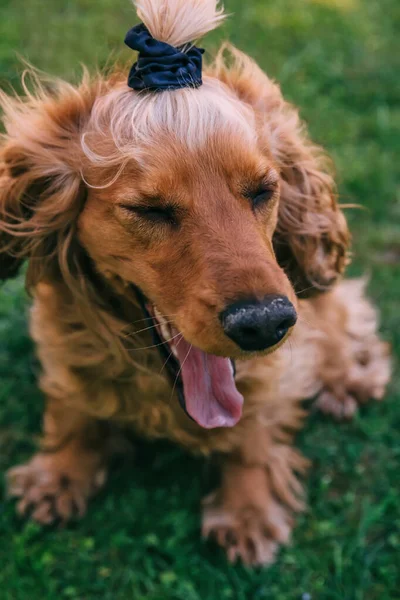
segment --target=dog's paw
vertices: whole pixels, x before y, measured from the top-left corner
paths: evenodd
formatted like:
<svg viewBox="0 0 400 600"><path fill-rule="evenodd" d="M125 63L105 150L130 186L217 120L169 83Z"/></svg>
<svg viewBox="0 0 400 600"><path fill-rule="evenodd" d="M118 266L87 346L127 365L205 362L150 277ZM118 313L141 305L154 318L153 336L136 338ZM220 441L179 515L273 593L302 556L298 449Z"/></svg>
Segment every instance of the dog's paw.
<svg viewBox="0 0 400 600"><path fill-rule="evenodd" d="M263 510L255 505L248 504L234 510L224 506L220 501L218 492L214 492L203 501L203 512L202 533L204 538L212 538L226 551L229 561L234 563L240 559L246 566L266 566L274 562L279 545L288 544L293 524L293 518L283 506L271 498Z"/></svg>
<svg viewBox="0 0 400 600"><path fill-rule="evenodd" d="M359 404L365 403L369 400L375 400L380 401L384 398L385 392L391 376L391 360L390 355L391 349L389 344L377 340L368 348L364 348L356 354L356 360L349 370L346 386L351 394L356 398Z"/></svg>
<svg viewBox="0 0 400 600"><path fill-rule="evenodd" d="M323 413L332 417L338 421L342 421L351 420L357 411L358 407L358 402L354 397L348 394L338 396L334 393L324 389L319 395L316 401L316 408Z"/></svg>
<svg viewBox="0 0 400 600"><path fill-rule="evenodd" d="M92 495L104 485L106 477L106 471L100 468L96 469L90 468L87 462L73 466L58 458L58 454L38 454L27 464L12 468L7 472L8 495L19 499L17 506L17 513L24 517L29 515L34 520L43 525L48 525L58 521L64 523L76 517L81 517L85 514L88 500Z"/></svg>
<svg viewBox="0 0 400 600"><path fill-rule="evenodd" d="M355 360L349 366L347 374L343 381L322 390L317 399L316 406L322 413L330 415L338 421L351 420L357 411L359 405L364 404L370 400L380 401L384 398L386 387L390 379L391 370L390 359L390 348L388 344L376 340L374 345L367 349L363 348L354 355Z"/></svg>

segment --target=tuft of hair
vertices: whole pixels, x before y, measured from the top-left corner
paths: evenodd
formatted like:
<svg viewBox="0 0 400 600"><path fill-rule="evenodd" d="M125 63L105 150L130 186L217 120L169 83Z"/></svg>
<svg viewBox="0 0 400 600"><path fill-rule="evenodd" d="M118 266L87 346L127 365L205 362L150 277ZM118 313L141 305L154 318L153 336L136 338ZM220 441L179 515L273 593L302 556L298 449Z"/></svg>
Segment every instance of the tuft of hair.
<svg viewBox="0 0 400 600"><path fill-rule="evenodd" d="M183 46L197 40L220 25L225 18L224 10L218 0L133 0L138 16L146 26L154 38L160 41L165 42L175 47Z"/></svg>

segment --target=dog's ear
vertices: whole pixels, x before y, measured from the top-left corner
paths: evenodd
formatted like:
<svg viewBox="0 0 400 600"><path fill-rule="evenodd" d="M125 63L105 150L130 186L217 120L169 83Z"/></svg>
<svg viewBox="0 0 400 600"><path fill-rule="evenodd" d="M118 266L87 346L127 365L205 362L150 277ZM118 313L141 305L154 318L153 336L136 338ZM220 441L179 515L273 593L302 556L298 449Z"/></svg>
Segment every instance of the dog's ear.
<svg viewBox="0 0 400 600"><path fill-rule="evenodd" d="M273 151L281 171L281 195L278 224L274 238L274 247L278 261L290 278L297 294L301 297L307 297L316 293L329 290L343 273L348 260L347 252L350 241L350 237L345 217L337 202L334 181L330 169L329 161L321 149L310 142L306 132L302 127L295 110L290 107L290 113L281 117L281 123L270 123L272 137L275 141Z"/></svg>
<svg viewBox="0 0 400 600"><path fill-rule="evenodd" d="M0 98L5 132L2 136L0 148L0 281L14 276L24 260L29 260L28 285L33 284L45 277L51 277L59 268L59 262L63 254L63 240L69 239L82 205L85 189L80 173L80 133L83 125L89 117L98 89L86 79L76 88L64 83L52 84L51 88L46 88L35 79L34 92L25 89L26 95L21 98L1 93Z"/></svg>
<svg viewBox="0 0 400 600"><path fill-rule="evenodd" d="M323 151L309 140L304 124L300 120L296 109L283 99L279 86L269 79L250 58L230 46L225 46L217 58L214 67L214 73L236 92L241 99L251 105L259 116L261 132L281 173L281 198L278 223L274 239L274 246L278 261L287 273L298 295L304 297L323 291L329 290L343 272L348 260L347 252L350 240L346 219L337 203L334 181L330 169L330 165ZM232 59L231 64L226 67L225 50L229 52Z"/></svg>

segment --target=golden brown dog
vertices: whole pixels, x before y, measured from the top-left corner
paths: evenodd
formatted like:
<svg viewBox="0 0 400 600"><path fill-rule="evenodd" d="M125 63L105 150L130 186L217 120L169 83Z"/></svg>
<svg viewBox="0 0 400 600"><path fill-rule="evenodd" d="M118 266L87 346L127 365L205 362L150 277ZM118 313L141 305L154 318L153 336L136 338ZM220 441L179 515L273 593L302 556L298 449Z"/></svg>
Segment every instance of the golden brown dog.
<svg viewBox="0 0 400 600"><path fill-rule="evenodd" d="M387 348L376 336L376 313L365 299L363 281L337 282L346 264L349 235L324 153L309 140L295 109L283 99L280 89L250 59L232 47L225 47L206 71L202 87L139 93L126 85L126 71L117 69L109 76L86 76L78 88L62 82L39 83L22 98L1 95L6 130L0 150L0 278L14 276L23 260L28 260L27 284L34 298L30 325L43 369L40 384L47 399L42 450L27 464L10 470L10 493L20 498L18 510L45 524L84 513L88 499L104 484L112 441L111 422L149 437L166 437L197 453L219 455L222 472L221 487L204 502L203 533L214 536L233 560L240 558L251 565L271 562L279 543L288 541L294 512L303 509L302 488L298 478L308 463L291 444L306 415L300 401L315 395L320 408L339 417L351 417L360 401L382 397L390 374ZM214 0L137 0L138 14L154 38L180 48L214 28L224 18Z"/></svg>

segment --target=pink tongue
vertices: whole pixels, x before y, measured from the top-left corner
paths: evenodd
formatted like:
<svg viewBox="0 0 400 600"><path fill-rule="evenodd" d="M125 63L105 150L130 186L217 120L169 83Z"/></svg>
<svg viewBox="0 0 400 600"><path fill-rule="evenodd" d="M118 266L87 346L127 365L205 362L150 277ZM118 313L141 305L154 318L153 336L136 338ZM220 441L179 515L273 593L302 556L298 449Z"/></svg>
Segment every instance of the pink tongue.
<svg viewBox="0 0 400 600"><path fill-rule="evenodd" d="M190 345L183 337L176 346L181 369L187 412L199 425L207 429L222 427L233 427L240 419L242 414L243 396L237 391L234 379L233 370L230 360L208 354Z"/></svg>

